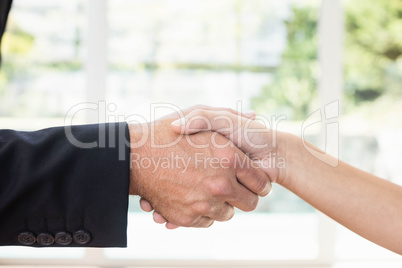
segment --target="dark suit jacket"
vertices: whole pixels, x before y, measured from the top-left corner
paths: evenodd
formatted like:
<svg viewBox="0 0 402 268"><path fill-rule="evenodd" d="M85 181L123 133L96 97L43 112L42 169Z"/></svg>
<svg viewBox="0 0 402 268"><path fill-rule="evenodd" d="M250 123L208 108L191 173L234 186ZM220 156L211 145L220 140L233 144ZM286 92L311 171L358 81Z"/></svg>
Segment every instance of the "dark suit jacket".
<svg viewBox="0 0 402 268"><path fill-rule="evenodd" d="M56 246L119 247L126 247L126 234L129 187L129 149L127 145L129 138L127 123L115 124L76 126L68 128L66 132L64 127L47 129L34 132L20 132L9 130L0 130L0 245ZM0 33L3 34L12 0L0 0ZM80 148L76 142L91 144L90 148Z"/></svg>
<svg viewBox="0 0 402 268"><path fill-rule="evenodd" d="M64 127L46 129L34 132L18 132L10 130L0 130L0 245L64 246L62 239L72 240L65 246L118 247L126 246L126 233L129 186L129 149L126 145L129 140L129 135L126 123L115 124L76 126L71 127L71 133L75 139L94 148L79 148L69 140ZM28 235L34 236L36 241L32 242L32 238Z"/></svg>

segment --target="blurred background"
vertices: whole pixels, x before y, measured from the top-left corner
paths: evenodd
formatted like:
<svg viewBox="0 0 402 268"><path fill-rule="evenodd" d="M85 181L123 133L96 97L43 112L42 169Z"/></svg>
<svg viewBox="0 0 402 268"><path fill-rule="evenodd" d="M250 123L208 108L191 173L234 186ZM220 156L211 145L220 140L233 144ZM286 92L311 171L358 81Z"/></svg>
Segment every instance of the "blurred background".
<svg viewBox="0 0 402 268"><path fill-rule="evenodd" d="M2 46L2 63L0 75L0 128L32 130L69 123L80 124L115 120L134 114L152 120L151 104L174 105L183 108L197 104L230 107L244 111L252 109L268 117L285 115L287 119L280 122L279 129L302 135L302 123L311 114L335 100L339 105L339 159L402 185L402 52L402 0L281 0L113 0L14 0ZM318 212L294 195L276 184L271 195L261 200L256 211L248 214L240 212L228 223L216 223L208 230L182 229L170 231L152 222L152 215L140 211L137 198L131 198L128 231L129 245L127 249L38 249L12 247L0 247L0 265L106 266L199 267L237 266L296 267L402 267L402 257L379 247L347 230ZM326 147L322 141L325 126L324 122L304 131L310 142ZM77 105L88 102L99 103L98 110L70 113Z"/></svg>

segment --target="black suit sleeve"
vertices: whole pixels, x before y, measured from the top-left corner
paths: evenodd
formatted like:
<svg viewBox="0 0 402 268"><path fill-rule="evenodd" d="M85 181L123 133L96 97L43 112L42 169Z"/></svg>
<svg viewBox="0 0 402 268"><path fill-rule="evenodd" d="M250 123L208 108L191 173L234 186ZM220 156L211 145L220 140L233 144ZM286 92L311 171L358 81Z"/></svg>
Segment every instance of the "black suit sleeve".
<svg viewBox="0 0 402 268"><path fill-rule="evenodd" d="M127 123L91 125L53 128L32 132L20 132L9 130L0 130L0 245L18 245L41 246L125 247L129 188L129 136Z"/></svg>

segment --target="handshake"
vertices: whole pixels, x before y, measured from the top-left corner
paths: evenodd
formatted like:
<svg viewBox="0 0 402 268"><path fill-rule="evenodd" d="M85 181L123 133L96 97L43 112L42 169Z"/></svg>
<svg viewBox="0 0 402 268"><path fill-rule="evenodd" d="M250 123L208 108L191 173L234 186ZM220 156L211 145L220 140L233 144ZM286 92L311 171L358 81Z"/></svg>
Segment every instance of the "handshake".
<svg viewBox="0 0 402 268"><path fill-rule="evenodd" d="M222 108L213 108L205 106L196 106L183 111L184 117L179 118L176 113L147 124L129 124L131 151L130 194L141 196L140 205L143 210L149 212L154 211L153 215L154 221L161 224L166 223L167 229L173 229L180 226L191 227L210 227L214 221L227 221L234 216L234 206L244 211L253 211L256 207L260 196L266 196L270 191L272 182L280 182L285 180L285 156L280 148L283 144L278 141L279 136L256 119L255 112L240 113L230 109ZM277 161L278 157L284 161Z"/></svg>
<svg viewBox="0 0 402 268"><path fill-rule="evenodd" d="M314 207L351 230L369 240L402 255L402 244L399 236L402 219L402 187L351 166L318 149L306 141L294 135L271 129L252 112L243 114L229 109L199 106L184 110L182 116L169 116L148 124L129 125L131 144L131 174L130 194L141 196L140 204L142 209L148 212L154 211L154 222L165 224L169 230L180 226L195 227L209 227L215 221L226 221L234 216L234 206L245 211L250 211L256 208L259 196L265 196L271 191L271 183L277 183L289 190Z"/></svg>

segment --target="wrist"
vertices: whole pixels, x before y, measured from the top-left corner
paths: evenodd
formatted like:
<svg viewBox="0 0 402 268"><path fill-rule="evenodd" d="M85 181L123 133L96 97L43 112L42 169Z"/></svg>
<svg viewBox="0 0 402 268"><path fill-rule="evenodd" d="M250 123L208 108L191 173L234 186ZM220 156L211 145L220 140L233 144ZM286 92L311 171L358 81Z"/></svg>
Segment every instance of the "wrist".
<svg viewBox="0 0 402 268"><path fill-rule="evenodd" d="M301 139L295 135L283 132L278 132L277 137L277 156L281 158L285 164L280 168L278 170L278 178L276 182L285 188L292 183L292 181L302 169L303 162L302 164L303 155L302 157L303 152Z"/></svg>
<svg viewBox="0 0 402 268"><path fill-rule="evenodd" d="M143 149L144 151L147 146L149 135L149 128L148 124L144 123L144 124L128 124L130 140L130 176L129 195L138 195L139 193L140 177L138 165L135 164L139 157L144 155Z"/></svg>

